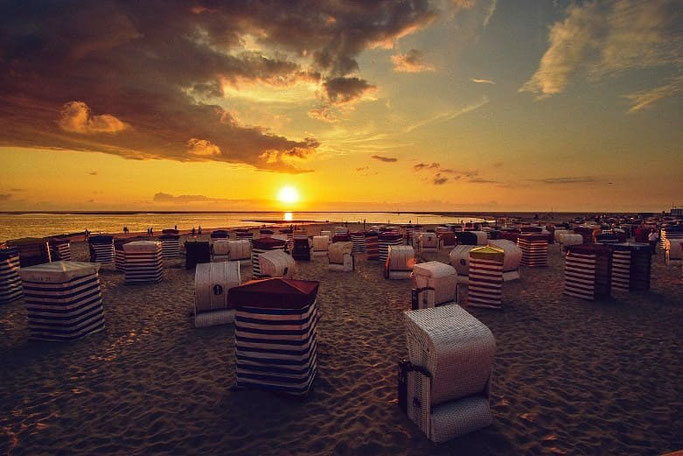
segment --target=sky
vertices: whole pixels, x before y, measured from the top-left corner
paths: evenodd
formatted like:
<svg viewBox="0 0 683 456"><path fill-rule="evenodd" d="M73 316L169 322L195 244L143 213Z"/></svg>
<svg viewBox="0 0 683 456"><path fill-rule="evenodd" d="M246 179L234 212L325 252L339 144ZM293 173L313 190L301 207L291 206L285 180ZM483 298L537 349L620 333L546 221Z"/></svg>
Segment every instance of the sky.
<svg viewBox="0 0 683 456"><path fill-rule="evenodd" d="M683 203L683 121L683 9L679 0L546 1L530 0L353 1L349 0L229 1L16 1L0 4L0 210L232 210L573 211L662 211ZM284 186L294 188L300 197L296 203L277 199Z"/></svg>

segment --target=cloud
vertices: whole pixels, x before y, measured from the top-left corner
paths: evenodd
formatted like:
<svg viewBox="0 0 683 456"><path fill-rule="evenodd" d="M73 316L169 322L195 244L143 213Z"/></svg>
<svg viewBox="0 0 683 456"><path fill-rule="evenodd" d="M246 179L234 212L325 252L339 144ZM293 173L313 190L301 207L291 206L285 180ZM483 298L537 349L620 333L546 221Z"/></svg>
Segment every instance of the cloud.
<svg viewBox="0 0 683 456"><path fill-rule="evenodd" d="M429 164L421 162L413 166L414 170L418 171L424 169L438 169L440 166L440 164L435 162Z"/></svg>
<svg viewBox="0 0 683 456"><path fill-rule="evenodd" d="M496 9L497 4L497 0L451 0L456 15L464 10L470 10L475 14L476 14L483 27L487 26Z"/></svg>
<svg viewBox="0 0 683 456"><path fill-rule="evenodd" d="M98 174L98 172L96 171L92 171L88 173L91 176L97 176Z"/></svg>
<svg viewBox="0 0 683 456"><path fill-rule="evenodd" d="M315 108L308 111L308 116L314 119L330 123L334 123L339 120L339 116L333 111L331 107L323 106L325 107Z"/></svg>
<svg viewBox="0 0 683 456"><path fill-rule="evenodd" d="M447 177L443 177L440 173L437 173L434 177L433 181L432 181L434 185L442 185L448 182L448 178Z"/></svg>
<svg viewBox="0 0 683 456"><path fill-rule="evenodd" d="M668 65L680 68L683 64L683 39L677 29L680 19L680 4L674 0L641 1L637 0L615 0L610 2L593 2L570 5L566 11L566 17L563 21L555 23L550 30L549 37L550 46L542 57L537 72L518 90L537 94L538 98L544 98L563 92L574 75L582 74L594 82L630 69L651 68Z"/></svg>
<svg viewBox="0 0 683 456"><path fill-rule="evenodd" d="M259 125L244 125L225 109L240 94L274 93L305 86L307 97L320 93L327 106L350 105L365 98L376 86L353 75L359 71L358 57L363 51L379 46L388 46L431 23L438 13L429 0L360 2L315 2L291 0L284 9L280 3L238 1L209 3L165 2L142 3L114 1L79 3L78 8L36 7L9 3L0 16L0 54L3 64L0 81L0 146L62 149L113 154L131 159L167 159L181 161L214 161L247 164L261 169L299 173L299 164L287 159L263 159L276 151L277 157L312 156L321 143L307 139L285 137Z"/></svg>
<svg viewBox="0 0 683 456"><path fill-rule="evenodd" d="M486 79L471 78L471 81L475 83L482 84L489 84L494 85L495 83L494 81Z"/></svg>
<svg viewBox="0 0 683 456"><path fill-rule="evenodd" d="M683 91L683 76L678 76L669 81L668 83L658 87L650 89L647 89L629 94L623 95L632 105L628 111L628 113L633 113L652 108L654 104L662 100L676 96Z"/></svg>
<svg viewBox="0 0 683 456"><path fill-rule="evenodd" d="M355 168L355 171L359 172L364 171L365 171L369 170L369 166L364 166L366 167L359 167Z"/></svg>
<svg viewBox="0 0 683 456"><path fill-rule="evenodd" d="M209 159L213 157L221 156L221 151L219 147L207 140L194 138L190 138L187 143L187 153L194 156Z"/></svg>
<svg viewBox="0 0 683 456"><path fill-rule="evenodd" d="M377 155L372 155L371 158L380 161L390 163L396 162L399 160L396 158L392 157L388 157Z"/></svg>
<svg viewBox="0 0 683 456"><path fill-rule="evenodd" d="M480 108L487 104L489 101L488 97L484 96L477 102L473 104L467 105L457 110L441 113L408 126L404 132L408 133L432 123L449 121L462 115L471 112Z"/></svg>
<svg viewBox="0 0 683 456"><path fill-rule="evenodd" d="M399 72L414 73L435 71L435 67L432 65L424 62L423 52L417 49L412 49L404 54L397 54L390 57L394 65L394 71Z"/></svg>
<svg viewBox="0 0 683 456"><path fill-rule="evenodd" d="M89 108L84 102L76 101L72 101L64 104L58 123L61 129L67 132L85 134L97 134L101 133L112 134L120 132L128 128L128 125L113 116L108 114L96 115L92 115Z"/></svg>
<svg viewBox="0 0 683 456"><path fill-rule="evenodd" d="M478 178L474 177L476 178L471 178L467 181L468 183L487 184L496 184L500 183L499 181L482 178Z"/></svg>
<svg viewBox="0 0 683 456"><path fill-rule="evenodd" d="M376 86L370 84L365 80L355 77L345 78L347 77L338 77L325 81L323 84L326 98L330 103L334 105L351 103L361 99L365 94L374 90Z"/></svg>
<svg viewBox="0 0 683 456"><path fill-rule="evenodd" d="M550 185L565 185L576 184L593 183L597 183L601 181L595 177L591 176L581 176L579 177L561 177L538 179L530 179L531 181Z"/></svg>
<svg viewBox="0 0 683 456"><path fill-rule="evenodd" d="M413 166L413 171L428 171L428 173L434 173L432 177L429 178L434 185L442 185L450 181L457 181L464 177L470 178L470 182L475 181L474 177L480 173L476 170L458 170L451 168L444 168L440 163L436 162L429 163L421 162ZM450 176L445 176L446 174Z"/></svg>
<svg viewBox="0 0 683 456"><path fill-rule="evenodd" d="M0 201L6 201L11 199L13 195L9 193L2 193L4 194L0 194Z"/></svg>

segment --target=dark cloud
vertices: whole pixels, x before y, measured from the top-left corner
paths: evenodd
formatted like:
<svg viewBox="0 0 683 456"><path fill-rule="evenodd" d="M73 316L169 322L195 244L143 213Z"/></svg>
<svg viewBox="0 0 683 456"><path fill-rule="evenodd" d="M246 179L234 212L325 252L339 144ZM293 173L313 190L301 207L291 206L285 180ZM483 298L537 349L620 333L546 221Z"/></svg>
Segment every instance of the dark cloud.
<svg viewBox="0 0 683 456"><path fill-rule="evenodd" d="M361 167L355 168L355 171L359 172L361 171L365 171L369 170L369 166L364 166L366 167Z"/></svg>
<svg viewBox="0 0 683 456"><path fill-rule="evenodd" d="M96 171L92 171L88 173L89 175L93 176L97 176L98 174L98 172Z"/></svg>
<svg viewBox="0 0 683 456"><path fill-rule="evenodd" d="M215 199L213 199L203 195L181 195L175 196L171 194L159 192L154 195L153 200L154 202L171 203L178 203L201 202L211 201Z"/></svg>
<svg viewBox="0 0 683 456"><path fill-rule="evenodd" d="M600 180L594 177L590 176L584 176L580 177L561 177L538 179L530 179L531 181L550 185L575 184L594 183L600 182Z"/></svg>
<svg viewBox="0 0 683 456"><path fill-rule="evenodd" d="M448 178L443 176L439 173L437 173L434 177L433 181L432 181L434 185L442 185L448 182L449 179Z"/></svg>
<svg viewBox="0 0 683 456"><path fill-rule="evenodd" d="M323 85L325 89L327 99L333 104L344 104L356 101L362 97L367 92L375 89L375 87L364 80L354 77L350 78L338 77L326 81Z"/></svg>
<svg viewBox="0 0 683 456"><path fill-rule="evenodd" d="M429 164L421 162L413 166L414 170L419 171L419 170L428 169L436 169L440 167L440 163L434 163L436 162Z"/></svg>
<svg viewBox="0 0 683 456"><path fill-rule="evenodd" d="M392 157L388 157L377 155L372 155L371 158L380 161L390 163L396 162L399 160L396 158Z"/></svg>
<svg viewBox="0 0 683 456"><path fill-rule="evenodd" d="M294 0L286 3L239 0L227 2L201 1L190 3L180 0L137 2L107 0L95 2L25 0L21 2L3 2L0 8L0 119L0 146L37 147L103 152L134 159L208 160L250 164L258 168L289 172L301 171L301 162L318 148L319 142L313 138L297 139L283 137L262 127L242 125L219 104L225 86L242 88L257 85L287 87L302 81L320 85L325 103L342 104L355 102L375 86L350 74L358 69L357 56L365 49L385 46L431 22L437 16L427 0L400 2L389 0L368 2L325 0ZM257 45L246 49L247 36Z"/></svg>

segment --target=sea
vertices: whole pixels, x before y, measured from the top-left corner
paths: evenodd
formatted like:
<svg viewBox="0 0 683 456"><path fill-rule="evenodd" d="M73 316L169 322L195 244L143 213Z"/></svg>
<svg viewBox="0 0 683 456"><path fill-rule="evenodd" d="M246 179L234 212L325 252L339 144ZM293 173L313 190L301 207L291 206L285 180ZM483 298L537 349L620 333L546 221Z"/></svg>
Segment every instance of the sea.
<svg viewBox="0 0 683 456"><path fill-rule="evenodd" d="M122 233L125 226L131 232L146 232L149 227L160 233L162 229L177 227L180 231L200 227L207 229L243 227L257 227L265 224L272 225L277 223L285 225L300 223L325 222L335 223L352 222L365 222L369 224L434 224L480 222L485 219L466 216L448 216L424 213L394 212L162 212L125 212L107 213L88 212L68 213L0 213L0 241L30 237L43 237L63 234L82 233L85 229L92 233L106 233L111 234Z"/></svg>

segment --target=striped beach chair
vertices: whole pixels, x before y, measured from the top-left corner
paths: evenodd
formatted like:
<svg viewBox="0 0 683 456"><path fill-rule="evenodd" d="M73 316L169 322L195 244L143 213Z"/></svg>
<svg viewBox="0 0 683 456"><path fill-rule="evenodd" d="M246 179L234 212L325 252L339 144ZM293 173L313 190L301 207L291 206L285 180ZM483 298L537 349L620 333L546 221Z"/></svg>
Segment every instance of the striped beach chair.
<svg viewBox="0 0 683 456"><path fill-rule="evenodd" d="M539 234L520 234L517 240L517 244L522 251L521 265L529 267L546 267L548 264L548 240L547 235Z"/></svg>
<svg viewBox="0 0 683 456"><path fill-rule="evenodd" d="M611 290L611 249L605 246L592 244L583 244L566 247L564 278L565 276L564 294L570 296L588 300L592 300L609 297Z"/></svg>
<svg viewBox="0 0 683 456"><path fill-rule="evenodd" d="M22 279L25 297L25 302L31 339L54 341L63 341L79 338L103 330L105 325L100 284L98 274L99 264L60 261L37 265L20 269L19 273Z"/></svg>
<svg viewBox="0 0 683 456"><path fill-rule="evenodd" d="M161 281L163 277L163 261L162 244L157 241L135 241L124 244L123 249L125 253L125 264L124 268L125 280L126 284L155 283Z"/></svg>
<svg viewBox="0 0 683 456"><path fill-rule="evenodd" d="M649 244L641 243L620 243L610 245L612 252L612 267L611 282L612 292L619 291L646 291L650 289L651 267L651 253Z"/></svg>
<svg viewBox="0 0 683 456"><path fill-rule="evenodd" d="M470 258L469 265L469 278L467 294L467 306L500 309L502 308L502 297L504 253L502 249L490 246L473 248L469 253Z"/></svg>
<svg viewBox="0 0 683 456"><path fill-rule="evenodd" d="M0 304L5 304L21 298L23 294L21 279L18 273L20 266L19 250L13 248L2 248L0 251Z"/></svg>
<svg viewBox="0 0 683 456"><path fill-rule="evenodd" d="M314 281L305 281L277 278L251 281L230 289L228 297L229 302L236 307L235 323L236 382L238 387L251 387L282 392L294 395L306 395L309 391L317 372L317 326L319 315L316 299L319 283Z"/></svg>

